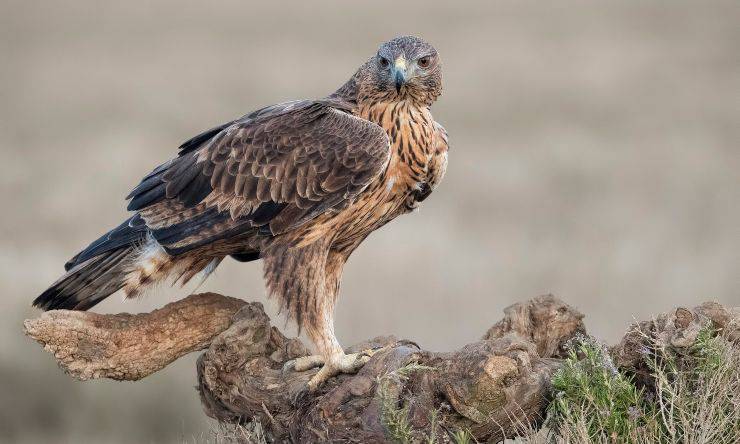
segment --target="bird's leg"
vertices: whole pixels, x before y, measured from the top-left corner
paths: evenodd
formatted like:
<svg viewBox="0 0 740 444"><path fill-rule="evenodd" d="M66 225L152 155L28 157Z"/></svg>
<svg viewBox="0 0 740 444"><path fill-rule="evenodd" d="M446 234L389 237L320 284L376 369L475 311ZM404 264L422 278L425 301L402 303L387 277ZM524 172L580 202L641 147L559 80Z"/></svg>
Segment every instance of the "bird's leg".
<svg viewBox="0 0 740 444"><path fill-rule="evenodd" d="M339 284L344 263L347 257L339 253L330 251L325 265L324 284L321 288L325 291L323 295L314 299L314 310L309 310L313 315L305 319L304 326L307 334L316 347L318 354L299 358L286 363L284 369L292 369L296 371L303 371L320 366L322 368L308 381L308 388L311 392L334 375L341 373L356 373L370 358L372 351L359 353L345 354L334 333L334 308L339 289Z"/></svg>
<svg viewBox="0 0 740 444"><path fill-rule="evenodd" d="M334 337L333 333L327 337L323 337L317 341L317 347L320 351L318 359L309 357L309 361L315 362L319 360L323 361L321 369L308 381L308 390L313 391L330 378L340 373L355 373L369 360L370 356L362 353L345 354Z"/></svg>
<svg viewBox="0 0 740 444"><path fill-rule="evenodd" d="M308 390L313 391L330 378L340 373L356 373L370 358L376 350L370 350L345 355L334 334L333 323L333 309L331 313L325 313L318 325L307 327L307 333L320 354L300 357L286 363L283 370L304 371L321 366L321 369L308 381Z"/></svg>

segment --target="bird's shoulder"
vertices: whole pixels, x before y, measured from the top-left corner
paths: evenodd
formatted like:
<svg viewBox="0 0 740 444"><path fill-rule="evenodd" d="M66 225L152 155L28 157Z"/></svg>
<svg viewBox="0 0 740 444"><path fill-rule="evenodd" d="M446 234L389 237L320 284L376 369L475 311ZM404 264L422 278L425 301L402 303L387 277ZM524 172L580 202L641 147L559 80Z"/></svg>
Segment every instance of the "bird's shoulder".
<svg viewBox="0 0 740 444"><path fill-rule="evenodd" d="M197 150L214 150L226 144L234 148L245 145L267 149L278 148L275 140L243 137L248 134L262 135L267 134L275 137L295 135L301 137L279 147L283 149L318 149L326 139L340 137L345 145L330 145L335 149L345 149L350 151L360 149L381 154L389 149L390 142L387 133L377 124L358 115L355 111L355 104L340 98L329 97L322 99L289 101L265 107L244 115L239 118L208 130L184 142L180 147L180 155Z"/></svg>

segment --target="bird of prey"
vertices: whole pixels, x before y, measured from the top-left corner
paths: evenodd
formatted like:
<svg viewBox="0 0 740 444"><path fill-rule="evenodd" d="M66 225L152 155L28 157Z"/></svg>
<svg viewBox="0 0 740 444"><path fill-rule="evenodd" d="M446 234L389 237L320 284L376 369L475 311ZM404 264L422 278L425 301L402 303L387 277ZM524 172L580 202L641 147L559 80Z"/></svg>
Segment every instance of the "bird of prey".
<svg viewBox="0 0 740 444"><path fill-rule="evenodd" d="M442 92L441 63L436 49L420 38L403 35L381 45L377 53L364 63L346 83L325 98L289 102L266 107L201 133L182 144L176 157L148 173L127 197L131 217L95 241L65 264L66 273L33 302L42 309L87 310L121 288L127 297L134 297L151 285L164 280L183 283L197 275L208 276L226 256L245 262L262 259L267 291L315 345L318 355L296 359L291 365L296 371L323 366L307 385L312 390L337 373L355 371L369 359L367 355L346 355L334 334L334 314L343 268L349 256L369 234L398 216L416 208L442 180L447 164L448 141L444 128L433 119L430 108Z"/></svg>

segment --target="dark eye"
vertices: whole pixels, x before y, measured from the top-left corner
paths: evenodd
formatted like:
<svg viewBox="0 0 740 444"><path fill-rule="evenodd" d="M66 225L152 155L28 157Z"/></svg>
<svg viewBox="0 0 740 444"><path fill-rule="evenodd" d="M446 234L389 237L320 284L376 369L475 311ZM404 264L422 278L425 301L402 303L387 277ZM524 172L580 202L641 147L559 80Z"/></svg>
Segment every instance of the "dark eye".
<svg viewBox="0 0 740 444"><path fill-rule="evenodd" d="M384 57L380 56L379 57L379 63L382 68L386 68L390 65L390 61Z"/></svg>
<svg viewBox="0 0 740 444"><path fill-rule="evenodd" d="M417 62L418 64L421 68L427 68L429 67L431 62L430 57L426 56L426 57L419 58Z"/></svg>

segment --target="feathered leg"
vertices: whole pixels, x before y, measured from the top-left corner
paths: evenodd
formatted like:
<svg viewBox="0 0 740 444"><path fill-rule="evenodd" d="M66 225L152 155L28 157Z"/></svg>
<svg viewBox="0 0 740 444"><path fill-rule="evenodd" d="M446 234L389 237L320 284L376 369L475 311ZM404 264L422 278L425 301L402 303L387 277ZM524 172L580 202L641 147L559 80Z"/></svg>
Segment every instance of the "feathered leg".
<svg viewBox="0 0 740 444"><path fill-rule="evenodd" d="M282 307L287 309L289 316L295 319L316 347L317 355L305 357L286 363L286 370L304 371L322 365L321 369L308 383L308 390L314 390L330 377L340 373L354 373L367 362L370 356L364 353L346 355L335 336L334 327L334 310L339 288L344 264L349 256L345 253L331 250L326 242L319 241L302 248L268 249L265 258L265 275L270 293L281 299Z"/></svg>
<svg viewBox="0 0 740 444"><path fill-rule="evenodd" d="M324 296L316 299L316 308L312 311L318 315L306 327L306 333L317 348L319 355L300 358L295 362L295 369L299 371L308 369L322 364L321 368L317 374L312 377L308 384L308 389L313 391L332 376L341 373L355 373L369 360L369 355L363 353L345 354L335 335L334 328L334 310L339 291L343 267L347 259L345 254L330 250L328 254L324 270Z"/></svg>

